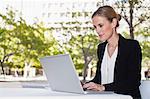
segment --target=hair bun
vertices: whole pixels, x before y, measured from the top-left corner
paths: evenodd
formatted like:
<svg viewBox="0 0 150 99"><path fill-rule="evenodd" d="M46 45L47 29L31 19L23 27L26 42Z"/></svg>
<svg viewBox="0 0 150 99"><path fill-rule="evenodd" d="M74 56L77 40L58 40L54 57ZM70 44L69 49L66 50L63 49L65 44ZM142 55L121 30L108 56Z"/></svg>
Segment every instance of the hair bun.
<svg viewBox="0 0 150 99"><path fill-rule="evenodd" d="M121 19L121 15L119 14L117 14L117 20L120 21Z"/></svg>

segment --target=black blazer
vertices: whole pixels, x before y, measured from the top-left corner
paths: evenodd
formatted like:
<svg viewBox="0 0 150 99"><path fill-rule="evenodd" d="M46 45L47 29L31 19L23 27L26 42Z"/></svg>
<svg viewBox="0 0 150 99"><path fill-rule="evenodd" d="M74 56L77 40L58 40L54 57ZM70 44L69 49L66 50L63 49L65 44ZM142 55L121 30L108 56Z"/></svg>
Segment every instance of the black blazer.
<svg viewBox="0 0 150 99"><path fill-rule="evenodd" d="M115 64L114 73L114 79L113 83L105 84L105 90L108 91L113 91L116 93L120 94L131 95L133 98L138 97L138 99L140 99L141 95L140 94L139 88L141 79L141 62L142 58L141 49L139 44L138 41L129 39L126 39L119 34L118 48L118 52ZM91 81L99 84L101 84L101 65L104 54L106 44L108 43L106 42L105 42L98 45L97 56L98 54L98 60L96 74L93 80Z"/></svg>

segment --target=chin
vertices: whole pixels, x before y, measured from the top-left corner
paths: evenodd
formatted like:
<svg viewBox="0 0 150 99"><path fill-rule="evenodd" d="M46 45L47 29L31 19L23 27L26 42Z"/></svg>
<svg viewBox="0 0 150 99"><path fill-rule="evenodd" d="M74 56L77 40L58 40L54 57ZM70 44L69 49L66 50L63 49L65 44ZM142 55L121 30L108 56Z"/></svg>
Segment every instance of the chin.
<svg viewBox="0 0 150 99"><path fill-rule="evenodd" d="M102 42L107 40L107 39L103 37L99 37L99 40L102 41Z"/></svg>

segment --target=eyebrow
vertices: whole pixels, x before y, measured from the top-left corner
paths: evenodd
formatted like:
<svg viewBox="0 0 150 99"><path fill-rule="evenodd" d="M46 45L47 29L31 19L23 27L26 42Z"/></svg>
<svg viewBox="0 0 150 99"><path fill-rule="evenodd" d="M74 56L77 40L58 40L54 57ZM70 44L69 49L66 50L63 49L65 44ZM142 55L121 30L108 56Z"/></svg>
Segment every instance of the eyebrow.
<svg viewBox="0 0 150 99"><path fill-rule="evenodd" d="M103 26L105 24L100 24L99 22L98 26ZM94 28L97 28L95 27L97 26L93 25Z"/></svg>

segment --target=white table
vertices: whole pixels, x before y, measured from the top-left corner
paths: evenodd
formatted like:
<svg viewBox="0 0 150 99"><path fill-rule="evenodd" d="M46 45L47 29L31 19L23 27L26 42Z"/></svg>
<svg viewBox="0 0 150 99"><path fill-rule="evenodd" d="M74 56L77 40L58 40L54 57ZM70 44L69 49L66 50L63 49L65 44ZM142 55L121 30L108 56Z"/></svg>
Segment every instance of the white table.
<svg viewBox="0 0 150 99"><path fill-rule="evenodd" d="M9 83L10 84L4 84L6 85L4 87L1 86L0 89L0 98L7 99L29 99L27 98L32 99L30 98L34 99L38 98L36 99L86 99L84 98L89 99L132 99L132 97L127 95L123 95L115 94L116 93L112 94L90 94L86 95L78 94L69 93L61 92L57 92L53 91L49 88L48 87L44 88L36 87L38 88L24 88L19 85L18 84L20 83L15 83L13 88L13 84ZM17 84L19 86L17 88ZM7 85L9 86L6 87L6 86ZM1 85L1 83L0 84Z"/></svg>
<svg viewBox="0 0 150 99"><path fill-rule="evenodd" d="M131 97L126 95L112 94L93 94L87 95L75 94L71 93L57 92L51 91L51 90L47 88L43 89L45 88L0 88L0 97L3 97L3 99L16 99L16 98L20 99L20 97L22 98L26 98L28 97L32 98L36 99L34 98L43 99L53 99L51 98L58 99L63 99L61 98L68 99L86 99L84 98L89 99L132 99Z"/></svg>

